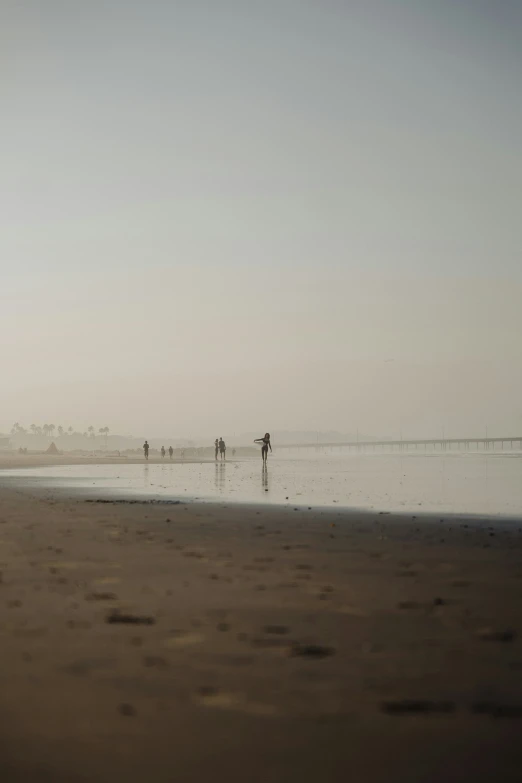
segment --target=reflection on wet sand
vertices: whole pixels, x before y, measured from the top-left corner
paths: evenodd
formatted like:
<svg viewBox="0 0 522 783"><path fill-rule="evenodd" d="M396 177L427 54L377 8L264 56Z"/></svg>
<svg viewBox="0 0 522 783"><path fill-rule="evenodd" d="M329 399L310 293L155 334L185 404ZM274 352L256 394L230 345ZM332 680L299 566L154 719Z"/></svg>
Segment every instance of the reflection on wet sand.
<svg viewBox="0 0 522 783"><path fill-rule="evenodd" d="M216 500L226 498L235 501L300 505L362 508L389 511L476 513L483 515L522 515L521 457L494 455L411 456L391 455L351 455L347 456L307 459L270 459L270 471L264 465L259 482L259 461L241 460L233 463L127 464L56 465L44 468L19 469L1 472L1 477L10 483L15 482L49 488L60 487L97 495L143 496L151 498Z"/></svg>
<svg viewBox="0 0 522 783"><path fill-rule="evenodd" d="M226 462L216 462L215 465L215 472L214 481L216 489L221 493L225 490L226 472Z"/></svg>
<svg viewBox="0 0 522 783"><path fill-rule="evenodd" d="M262 486L265 490L267 492L269 491L268 472L266 464L263 464L262 473Z"/></svg>

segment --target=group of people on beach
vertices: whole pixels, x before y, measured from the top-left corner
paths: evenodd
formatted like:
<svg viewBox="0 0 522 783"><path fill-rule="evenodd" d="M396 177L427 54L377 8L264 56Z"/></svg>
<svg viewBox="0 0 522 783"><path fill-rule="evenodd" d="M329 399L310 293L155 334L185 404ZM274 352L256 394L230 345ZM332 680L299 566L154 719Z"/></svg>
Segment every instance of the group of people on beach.
<svg viewBox="0 0 522 783"><path fill-rule="evenodd" d="M268 453L268 448L272 453L272 450L269 433L265 433L264 437L256 440L253 442L261 444L261 449L263 464L266 465ZM222 437L215 439L214 443L215 453L215 460L218 460L218 453L222 461L226 460L226 445ZM147 439L143 445L144 457L147 461L149 457L149 445ZM172 446L169 446L168 452L171 460L172 460L174 450ZM166 453L167 453L164 446L162 446L160 452L162 458L165 458ZM181 453L182 459L184 455L184 450ZM235 453L235 448L233 451L233 456Z"/></svg>
<svg viewBox="0 0 522 783"><path fill-rule="evenodd" d="M218 460L218 452L222 460L226 460L226 445L222 437L215 439L214 443L215 453L215 460Z"/></svg>
<svg viewBox="0 0 522 783"><path fill-rule="evenodd" d="M261 451L263 464L266 465L268 453L268 448L272 453L272 450L269 433L265 433L264 437L256 440L253 442L261 444ZM223 461L226 459L226 445L222 437L215 439L214 443L215 453L215 460L218 460L218 453ZM235 453L235 448L233 451L233 456Z"/></svg>
<svg viewBox="0 0 522 783"><path fill-rule="evenodd" d="M147 461L149 457L149 450L150 448L147 439L143 445L144 456ZM172 460L174 451L173 446L169 446L168 453L171 460ZM160 450L161 456L163 458L165 458L167 452L163 445ZM181 457L184 458L184 451L182 448L181 453Z"/></svg>

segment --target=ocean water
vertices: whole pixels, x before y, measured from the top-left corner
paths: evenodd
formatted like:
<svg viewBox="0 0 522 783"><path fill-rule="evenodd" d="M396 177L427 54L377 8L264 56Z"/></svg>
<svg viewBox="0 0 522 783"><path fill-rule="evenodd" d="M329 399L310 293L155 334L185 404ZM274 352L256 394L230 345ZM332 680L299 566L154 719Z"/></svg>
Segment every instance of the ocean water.
<svg viewBox="0 0 522 783"><path fill-rule="evenodd" d="M354 508L417 513L432 512L522 517L522 454L453 454L434 455L392 454L366 454L269 457L267 471L262 469L261 458L225 462L138 464L63 466L2 471L0 477L45 488L58 488L82 492L93 498L120 497L191 501L247 502L308 507Z"/></svg>

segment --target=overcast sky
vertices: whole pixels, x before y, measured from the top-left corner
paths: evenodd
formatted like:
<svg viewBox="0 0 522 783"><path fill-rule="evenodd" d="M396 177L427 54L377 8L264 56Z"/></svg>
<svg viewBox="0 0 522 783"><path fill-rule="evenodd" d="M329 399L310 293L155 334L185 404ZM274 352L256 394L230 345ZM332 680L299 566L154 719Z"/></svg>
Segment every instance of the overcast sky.
<svg viewBox="0 0 522 783"><path fill-rule="evenodd" d="M516 0L15 0L0 0L0 335L0 430L10 430L13 422L108 426L112 431L147 436L239 433L246 430L321 429L416 436L465 435L522 433L522 3Z"/></svg>

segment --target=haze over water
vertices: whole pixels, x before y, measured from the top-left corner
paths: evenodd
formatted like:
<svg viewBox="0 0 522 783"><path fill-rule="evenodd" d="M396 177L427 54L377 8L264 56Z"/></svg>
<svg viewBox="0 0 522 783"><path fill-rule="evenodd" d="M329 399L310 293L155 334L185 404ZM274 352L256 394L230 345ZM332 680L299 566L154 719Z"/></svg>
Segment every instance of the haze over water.
<svg viewBox="0 0 522 783"><path fill-rule="evenodd" d="M512 452L508 454L462 454L417 456L413 454L354 454L341 456L285 457L276 456L270 460L267 471L262 470L261 460L252 459L212 463L169 463L66 466L4 471L4 476L28 481L42 487L78 490L94 498L121 497L127 498L170 499L278 504L300 507L360 508L420 514L426 512L512 516L522 516L522 453Z"/></svg>

